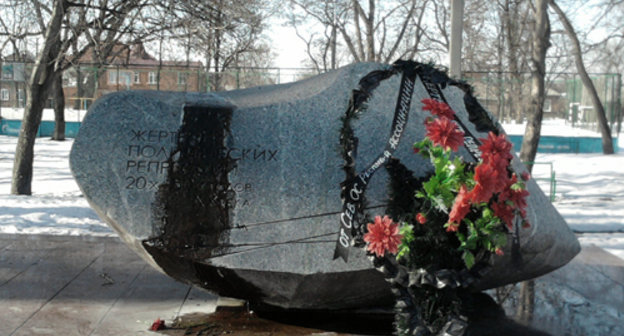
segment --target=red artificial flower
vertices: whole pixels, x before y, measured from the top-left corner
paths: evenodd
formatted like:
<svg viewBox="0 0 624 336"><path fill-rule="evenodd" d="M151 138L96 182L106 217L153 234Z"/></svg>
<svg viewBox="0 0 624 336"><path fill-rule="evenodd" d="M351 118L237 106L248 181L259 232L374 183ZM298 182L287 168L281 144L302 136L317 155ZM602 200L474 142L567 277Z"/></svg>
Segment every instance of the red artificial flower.
<svg viewBox="0 0 624 336"><path fill-rule="evenodd" d="M494 215L501 219L505 223L509 230L513 230L513 220L515 216L514 213L513 208L504 201L498 201L500 202L495 202L491 205L491 209L494 211Z"/></svg>
<svg viewBox="0 0 624 336"><path fill-rule="evenodd" d="M495 250L495 254L499 256L503 256L504 254L503 250L499 247L498 246Z"/></svg>
<svg viewBox="0 0 624 336"><path fill-rule="evenodd" d="M449 222L445 225L447 233L448 232L457 232L459 229L459 224L451 222Z"/></svg>
<svg viewBox="0 0 624 336"><path fill-rule="evenodd" d="M374 223L369 223L367 226L368 233L364 234L364 241L368 243L367 248L368 251L372 252L379 257L383 257L386 251L395 254L398 252L398 245L400 245L403 236L397 233L399 232L398 224L393 222L388 216L381 217L379 216L375 216Z"/></svg>
<svg viewBox="0 0 624 336"><path fill-rule="evenodd" d="M525 189L512 189L512 186L517 183L517 175L513 174L511 178L508 180L507 184L504 189L500 194L498 198L500 202L505 202L509 201L513 202L513 207L520 212L521 217L524 218L526 217L526 211L528 204L526 199L529 195L529 192Z"/></svg>
<svg viewBox="0 0 624 336"><path fill-rule="evenodd" d="M458 129L457 124L453 121L445 117L444 117L433 120L432 122L426 124L426 129L427 131L426 136L432 141L434 145L443 147L443 148L447 149L451 148L453 151L457 151L460 145L462 145L464 140L464 133Z"/></svg>
<svg viewBox="0 0 624 336"><path fill-rule="evenodd" d="M154 321L150 328L151 331L157 331L162 330L166 328L165 323L165 321L158 318L158 319Z"/></svg>
<svg viewBox="0 0 624 336"><path fill-rule="evenodd" d="M521 190L511 190L510 196L510 200L514 203L515 207L519 210L522 218L526 218L526 209L528 206L526 198L530 195L528 191L524 189L519 189Z"/></svg>
<svg viewBox="0 0 624 336"><path fill-rule="evenodd" d="M465 185L462 185L458 194L455 200L451 211L449 215L449 223L454 223L459 224L468 213L470 211L469 194ZM449 226L446 231L451 231Z"/></svg>
<svg viewBox="0 0 624 336"><path fill-rule="evenodd" d="M526 220L524 220L522 224L522 227L526 229L527 229L531 227L531 224Z"/></svg>
<svg viewBox="0 0 624 336"><path fill-rule="evenodd" d="M475 169L474 181L476 181L476 185L470 193L469 197L472 203L476 204L489 201L492 196L498 189L498 176L499 172L489 164L481 163Z"/></svg>
<svg viewBox="0 0 624 336"><path fill-rule="evenodd" d="M526 171L522 173L522 177L521 175L523 181L528 181L530 178L530 173Z"/></svg>
<svg viewBox="0 0 624 336"><path fill-rule="evenodd" d="M440 117L445 117L450 119L454 119L455 112L451 109L449 105L444 102L436 101L438 100L428 98L421 101L424 105L421 109L430 111L432 115L436 115Z"/></svg>
<svg viewBox="0 0 624 336"><path fill-rule="evenodd" d="M427 218L422 213L418 213L416 216L416 220L421 224L425 224L427 222Z"/></svg>
<svg viewBox="0 0 624 336"><path fill-rule="evenodd" d="M506 168L509 162L513 157L511 153L512 145L506 138L505 134L497 135L490 131L487 139L479 139L483 142L479 148L482 153L482 158L484 163L492 163L492 165L497 167Z"/></svg>

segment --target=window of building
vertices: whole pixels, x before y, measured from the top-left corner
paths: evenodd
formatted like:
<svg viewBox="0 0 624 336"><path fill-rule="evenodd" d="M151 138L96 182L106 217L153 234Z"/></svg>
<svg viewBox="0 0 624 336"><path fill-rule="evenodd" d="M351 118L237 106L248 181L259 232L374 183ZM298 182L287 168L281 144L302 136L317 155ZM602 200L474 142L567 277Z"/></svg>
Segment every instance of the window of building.
<svg viewBox="0 0 624 336"><path fill-rule="evenodd" d="M153 85L157 83L157 79L156 72L149 72L148 77L148 84Z"/></svg>
<svg viewBox="0 0 624 336"><path fill-rule="evenodd" d="M25 105L25 97L24 90L22 89L18 89L17 94L17 98L19 105L19 107L24 107Z"/></svg>
<svg viewBox="0 0 624 336"><path fill-rule="evenodd" d="M4 64L2 67L2 79L13 79L13 65L11 64Z"/></svg>
<svg viewBox="0 0 624 336"><path fill-rule="evenodd" d="M0 99L3 101L9 101L9 90L4 88L0 90Z"/></svg>
<svg viewBox="0 0 624 336"><path fill-rule="evenodd" d="M119 84L126 87L127 88L129 88L132 82L133 78L133 72L125 71L121 71L119 74L119 79L118 77Z"/></svg>
<svg viewBox="0 0 624 336"><path fill-rule="evenodd" d="M138 72L134 72L134 83L136 84L140 84L140 73Z"/></svg>
<svg viewBox="0 0 624 336"><path fill-rule="evenodd" d="M549 98L548 98L544 100L543 107L543 111L546 113L552 112L552 100Z"/></svg>
<svg viewBox="0 0 624 336"><path fill-rule="evenodd" d="M109 70L108 73L108 83L111 84L117 84L117 70Z"/></svg>
<svg viewBox="0 0 624 336"><path fill-rule="evenodd" d="M63 87L76 87L77 83L77 79L75 75L75 73L66 71L63 76Z"/></svg>
<svg viewBox="0 0 624 336"><path fill-rule="evenodd" d="M178 72L178 85L186 85L187 83L188 73L184 72Z"/></svg>

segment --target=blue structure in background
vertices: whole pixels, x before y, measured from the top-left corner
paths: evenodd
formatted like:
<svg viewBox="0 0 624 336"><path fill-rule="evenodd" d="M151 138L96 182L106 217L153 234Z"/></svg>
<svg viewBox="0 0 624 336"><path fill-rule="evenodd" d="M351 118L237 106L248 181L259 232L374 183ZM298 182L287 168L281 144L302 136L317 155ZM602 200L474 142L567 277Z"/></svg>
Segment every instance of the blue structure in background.
<svg viewBox="0 0 624 336"><path fill-rule="evenodd" d="M602 139L598 137L574 137L552 136L541 136L538 146L538 153L602 153ZM515 151L519 151L522 145L522 135L508 135L509 140L512 142ZM618 152L618 139L614 137L613 142L614 150Z"/></svg>
<svg viewBox="0 0 624 336"><path fill-rule="evenodd" d="M602 153L602 139L597 137L572 137L550 136L541 136L538 148L538 153ZM14 120L0 119L0 135L18 136L21 124L21 120ZM51 137L54 130L54 121L42 121L38 131L38 137ZM81 124L80 122L66 122L66 129L65 134L67 138L74 138L77 134ZM515 151L520 151L523 135L508 135L509 140L513 143ZM614 137L613 142L615 151L618 152L618 139Z"/></svg>
<svg viewBox="0 0 624 336"><path fill-rule="evenodd" d="M0 119L0 135L18 136L21 126L21 120L14 120ZM37 134L38 137L51 137L54 131L54 121L42 121L39 127ZM65 136L68 138L74 138L77 134L81 124L80 122L66 122L65 131Z"/></svg>

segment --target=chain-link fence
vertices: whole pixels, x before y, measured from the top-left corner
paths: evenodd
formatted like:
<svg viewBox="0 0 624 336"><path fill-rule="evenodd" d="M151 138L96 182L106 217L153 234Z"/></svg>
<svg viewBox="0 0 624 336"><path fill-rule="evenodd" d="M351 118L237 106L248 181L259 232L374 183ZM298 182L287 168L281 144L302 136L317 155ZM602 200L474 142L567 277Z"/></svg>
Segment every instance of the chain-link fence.
<svg viewBox="0 0 624 336"><path fill-rule="evenodd" d="M502 121L507 122L522 122L525 118L530 99L531 77L528 73L515 74L507 73L468 72L464 74L464 79L473 86L475 93L482 105ZM583 85L578 74L574 73L548 73L546 81L544 112L544 118L555 118L564 119L568 125L581 128L597 131L598 127L597 117L588 91ZM622 114L621 97L622 82L620 74L603 73L590 75L605 110L606 116L613 133L618 134L621 129Z"/></svg>
<svg viewBox="0 0 624 336"><path fill-rule="evenodd" d="M208 71L198 62L181 62L147 60L133 64L97 66L93 64L81 64L66 71L63 76L63 84L67 109L85 110L98 98L110 92L126 90L151 90L197 92L206 92L239 89L262 85L279 84L303 79L318 74L314 69L292 68L231 68L220 72ZM531 79L529 73L466 72L463 78L474 87L474 92L484 107L504 122L522 122L526 115L530 94ZM583 86L578 75L573 73L547 74L544 117L565 119L571 126L597 130L597 119L588 92ZM2 72L0 84L0 108L21 108L26 104L25 85L33 64L11 62L2 64ZM591 74L592 78L605 109L612 131L617 134L621 128L621 76L617 74ZM52 97L47 106L52 107Z"/></svg>

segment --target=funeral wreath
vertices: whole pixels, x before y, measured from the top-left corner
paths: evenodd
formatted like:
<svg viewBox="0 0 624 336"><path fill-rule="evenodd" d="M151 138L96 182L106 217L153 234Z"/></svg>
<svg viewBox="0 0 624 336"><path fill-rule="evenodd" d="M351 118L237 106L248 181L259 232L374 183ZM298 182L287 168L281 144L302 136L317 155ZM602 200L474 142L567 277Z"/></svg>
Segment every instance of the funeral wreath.
<svg viewBox="0 0 624 336"><path fill-rule="evenodd" d="M512 146L504 134L491 133L480 141L478 162L465 162L457 152L464 141L464 133L455 121L455 113L446 103L433 99L424 99L422 109L431 114L425 119L426 137L413 145L414 152L429 160L432 166L432 173L424 179L416 179L405 169L391 161L388 165L393 184L395 206L388 209L388 213L374 217L374 221L368 224L363 238L374 265L395 279L395 293L398 297L396 327L398 335L452 334L452 328L461 329L461 297L461 287L467 287L488 269L490 257L501 255L514 225L529 226L526 216L528 190L525 185L528 174L518 177L510 167Z"/></svg>

